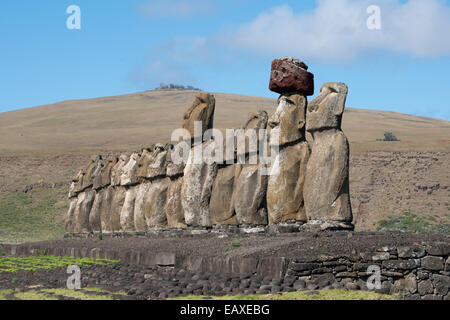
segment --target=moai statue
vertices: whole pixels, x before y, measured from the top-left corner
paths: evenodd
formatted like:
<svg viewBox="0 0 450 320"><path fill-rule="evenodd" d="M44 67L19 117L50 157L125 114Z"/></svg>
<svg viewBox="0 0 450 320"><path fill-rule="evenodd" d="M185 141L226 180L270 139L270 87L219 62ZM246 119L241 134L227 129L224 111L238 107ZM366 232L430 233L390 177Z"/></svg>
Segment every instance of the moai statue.
<svg viewBox="0 0 450 320"><path fill-rule="evenodd" d="M307 120L306 129L313 136L312 151L307 167L304 191L306 214L311 225L320 225L320 229L352 229L352 214L349 193L349 145L346 137L341 130L341 121L345 106L348 89L345 84L337 82L331 82L323 84L319 96L310 103L307 110Z"/></svg>
<svg viewBox="0 0 450 320"><path fill-rule="evenodd" d="M190 151L187 163L184 169L184 175L181 190L181 203L184 211L185 223L190 226L205 227L209 227L212 225L210 217L209 207L209 203L214 180L217 174L217 164L209 161L203 161L206 159L198 159L196 155L203 155L203 151L214 141L194 144ZM212 129L215 104L215 96L202 92L197 94L194 103L187 111L184 116L183 128L187 130L190 134L191 139L195 142L203 141L203 135L207 129ZM201 136L195 136L194 127L195 121L200 121L202 125Z"/></svg>
<svg viewBox="0 0 450 320"><path fill-rule="evenodd" d="M191 139L198 138L202 137L195 137L194 126L195 121L202 121L202 130L201 134L203 135L206 130L213 128L213 122L215 107L215 100L214 96L208 93L204 92L200 92L196 94L195 99L191 107L184 113L183 118L183 128L189 132Z"/></svg>
<svg viewBox="0 0 450 320"><path fill-rule="evenodd" d="M186 226L181 198L181 192L183 184L183 173L185 164L184 162L178 163L174 163L172 156L172 152L174 152L174 145L168 145L168 152L166 160L167 166L166 174L170 178L171 182L170 186L167 192L167 198L166 205L165 209L168 227L177 228L185 228Z"/></svg>
<svg viewBox="0 0 450 320"><path fill-rule="evenodd" d="M310 154L309 146L305 138L305 131L307 100L306 96L312 94L314 90L314 79L312 74L306 71L308 67L298 59L288 57L274 60L272 64L271 80L269 86L271 90L281 94L278 100L278 106L275 113L269 118L269 126L271 127L270 140L271 147L278 146L279 150L271 166L268 183L267 194L267 205L269 220L269 224L276 224L284 222L298 222L303 223L307 221L304 205L303 192L305 181L306 167Z"/></svg>
<svg viewBox="0 0 450 320"><path fill-rule="evenodd" d="M260 139L267 139L260 134L266 129L268 121L268 114L264 111L254 111L249 114L249 119L242 129L247 132L253 135L252 142L256 142L256 146L251 146L250 140L244 144L244 148L237 146L237 159L241 156L245 156L245 164L236 163L234 172L235 178L231 202L239 225L267 225L267 220L266 195L268 178L266 174L266 164L262 162L259 157L255 163L252 163L251 158L258 155L259 149L266 146L260 146Z"/></svg>

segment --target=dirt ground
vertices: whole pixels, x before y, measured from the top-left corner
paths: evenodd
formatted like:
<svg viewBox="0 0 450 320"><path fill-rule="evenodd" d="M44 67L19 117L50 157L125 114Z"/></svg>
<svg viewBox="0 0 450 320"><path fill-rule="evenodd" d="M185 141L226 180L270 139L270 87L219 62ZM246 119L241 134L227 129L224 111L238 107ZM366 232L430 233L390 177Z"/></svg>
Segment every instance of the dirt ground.
<svg viewBox="0 0 450 320"><path fill-rule="evenodd" d="M436 242L450 242L450 235L426 233L380 232L356 232L330 231L317 233L311 232L302 232L275 236L263 235L254 235L220 238L214 235L202 235L186 238L175 238L140 237L92 239L72 238L60 240L44 241L38 243L50 247L88 248L103 248L121 250L130 250L143 251L155 253L175 253L182 256L207 257L230 257L234 256L253 257L284 257L289 258L300 257L311 258L320 254L335 255L347 255L379 249L385 246L395 246L425 244L432 244ZM230 243L234 240L239 242L240 247L235 247Z"/></svg>

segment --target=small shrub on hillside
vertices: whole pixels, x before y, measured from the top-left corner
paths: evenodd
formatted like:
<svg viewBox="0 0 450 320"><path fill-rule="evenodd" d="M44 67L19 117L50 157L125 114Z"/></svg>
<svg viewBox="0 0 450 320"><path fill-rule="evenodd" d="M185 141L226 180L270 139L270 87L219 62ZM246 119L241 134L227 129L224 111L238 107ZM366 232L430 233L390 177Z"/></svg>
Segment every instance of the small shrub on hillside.
<svg viewBox="0 0 450 320"><path fill-rule="evenodd" d="M385 132L384 135L384 139L377 139L377 141L383 141L388 142L397 141L401 141L391 132Z"/></svg>
<svg viewBox="0 0 450 320"><path fill-rule="evenodd" d="M444 233L450 234L450 224L441 221L439 222L435 217L429 216L422 217L417 215L413 213L408 212L401 215L390 216L386 219L382 220L378 223L377 231L396 231L419 232Z"/></svg>
<svg viewBox="0 0 450 320"><path fill-rule="evenodd" d="M231 245L234 247L240 247L241 245L240 241L236 239L232 241Z"/></svg>

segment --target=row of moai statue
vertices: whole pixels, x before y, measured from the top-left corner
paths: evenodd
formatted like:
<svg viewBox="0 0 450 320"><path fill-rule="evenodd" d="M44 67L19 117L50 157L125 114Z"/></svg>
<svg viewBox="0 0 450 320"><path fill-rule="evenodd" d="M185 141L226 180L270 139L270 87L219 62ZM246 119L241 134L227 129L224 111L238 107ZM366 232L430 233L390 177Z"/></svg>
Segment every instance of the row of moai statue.
<svg viewBox="0 0 450 320"><path fill-rule="evenodd" d="M278 152L273 163L267 164L261 161L240 163L237 158L242 155L248 161L251 152L247 149L241 154L233 149L231 161L220 163L210 161L192 162L197 148L206 149L212 141L205 141L195 144L195 123L201 122L201 135L213 127L215 100L213 95L203 92L197 94L194 102L184 115L183 128L192 136L187 164L172 161L174 146L170 144L157 144L137 152L103 158L99 156L93 157L87 167L81 170L73 180L69 193L70 203L66 221L66 232L70 234L98 232L144 232L156 228L210 227L220 225L245 226L261 226L291 223L318 226L322 229L352 229L352 216L349 193L349 148L347 140L340 127L347 94L346 84L336 82L323 84L319 96L308 104L306 97L314 93L314 76L307 71L308 67L297 59L287 57L273 60L269 88L280 95L275 113L269 118L265 111L253 111L242 129L247 130L261 130L270 129L269 145L278 145ZM306 131L311 134L312 139L306 140Z"/></svg>

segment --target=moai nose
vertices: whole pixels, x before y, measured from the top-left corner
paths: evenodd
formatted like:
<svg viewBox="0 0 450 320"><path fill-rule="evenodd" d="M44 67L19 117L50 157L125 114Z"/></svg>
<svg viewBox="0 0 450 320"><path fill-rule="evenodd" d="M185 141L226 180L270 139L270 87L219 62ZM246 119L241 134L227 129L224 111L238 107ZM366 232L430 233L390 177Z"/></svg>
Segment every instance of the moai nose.
<svg viewBox="0 0 450 320"><path fill-rule="evenodd" d="M276 118L274 114L269 120L268 124L271 129L272 127L272 129L278 125L279 125L279 120L277 116Z"/></svg>

